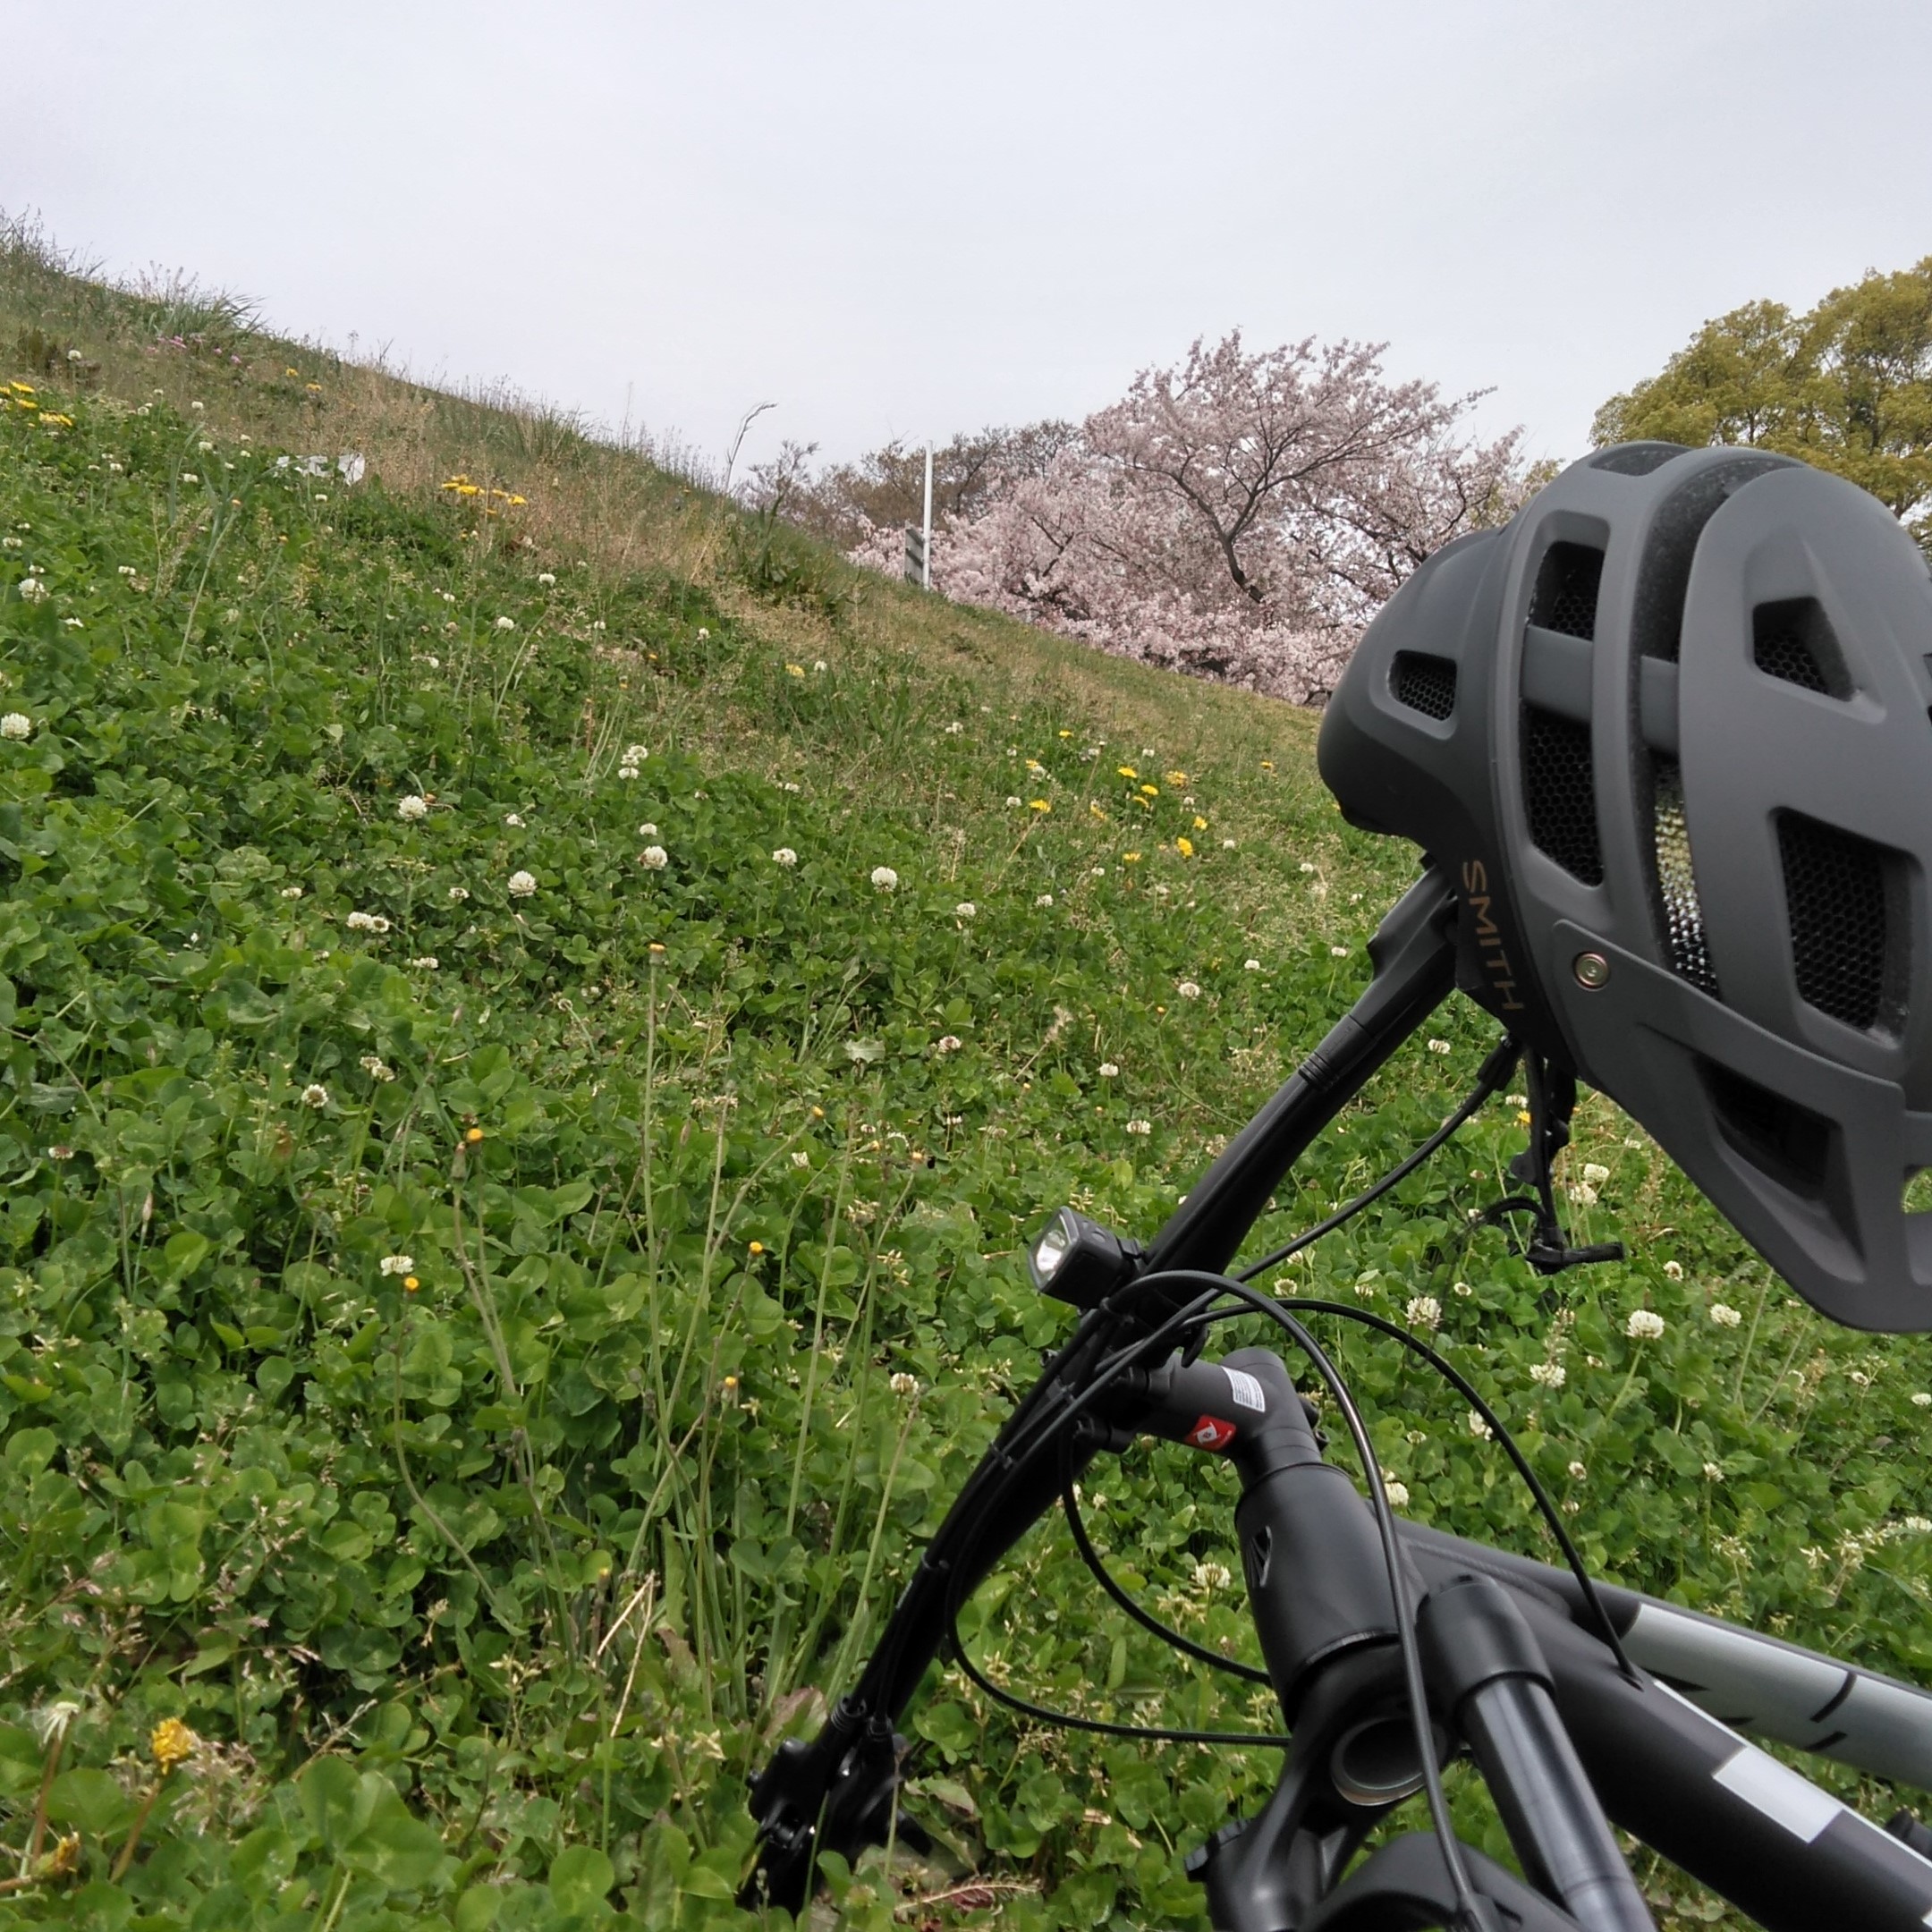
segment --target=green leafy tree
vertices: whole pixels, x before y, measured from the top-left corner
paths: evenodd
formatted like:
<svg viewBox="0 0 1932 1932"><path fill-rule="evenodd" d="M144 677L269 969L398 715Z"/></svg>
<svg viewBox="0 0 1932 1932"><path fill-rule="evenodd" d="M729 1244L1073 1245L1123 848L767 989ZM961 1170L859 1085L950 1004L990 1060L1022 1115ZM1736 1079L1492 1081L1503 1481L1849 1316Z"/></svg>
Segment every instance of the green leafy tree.
<svg viewBox="0 0 1932 1932"><path fill-rule="evenodd" d="M1827 295L1809 313L1799 314L1772 301L1748 303L1703 326L1658 375L1607 401L1597 412L1591 431L1596 444L1652 437L1690 445L1746 444L1794 455L1850 479L1884 501L1922 544L1932 549L1932 255L1894 274L1873 273Z"/></svg>

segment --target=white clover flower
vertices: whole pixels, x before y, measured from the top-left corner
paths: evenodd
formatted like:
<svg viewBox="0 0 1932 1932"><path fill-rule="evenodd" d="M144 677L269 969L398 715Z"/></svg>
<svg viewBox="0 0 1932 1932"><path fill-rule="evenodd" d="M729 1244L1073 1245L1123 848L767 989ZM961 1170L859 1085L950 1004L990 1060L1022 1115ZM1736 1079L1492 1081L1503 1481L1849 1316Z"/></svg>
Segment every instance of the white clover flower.
<svg viewBox="0 0 1932 1932"><path fill-rule="evenodd" d="M538 573L536 580L541 587L553 587L557 580L553 572L546 571Z"/></svg>
<svg viewBox="0 0 1932 1932"><path fill-rule="evenodd" d="M303 896L304 889L301 885L292 885L282 889L281 896L287 900L297 900Z"/></svg>
<svg viewBox="0 0 1932 1932"><path fill-rule="evenodd" d="M1243 970L1251 972L1262 970L1262 963L1258 958L1247 958L1243 963Z"/></svg>
<svg viewBox="0 0 1932 1932"><path fill-rule="evenodd" d="M1569 1199L1573 1202L1582 1205L1593 1205L1597 1201L1598 1196L1596 1188L1586 1182L1571 1184L1567 1191Z"/></svg>
<svg viewBox="0 0 1932 1932"><path fill-rule="evenodd" d="M797 782L785 782L781 789L787 793L797 794L802 789Z"/></svg>
<svg viewBox="0 0 1932 1932"><path fill-rule="evenodd" d="M710 632L707 627L699 626L695 632L697 640L703 641L709 640Z"/></svg>
<svg viewBox="0 0 1932 1932"><path fill-rule="evenodd" d="M538 883L534 876L527 870L520 869L512 874L507 882L507 891L513 897L527 897L535 894L538 888Z"/></svg>
<svg viewBox="0 0 1932 1932"><path fill-rule="evenodd" d="M637 827L637 835L641 838L651 839L657 835L659 829L656 822L645 821Z"/></svg>
<svg viewBox="0 0 1932 1932"><path fill-rule="evenodd" d="M1305 860L1301 862L1299 869L1303 875L1313 875L1318 869L1314 862Z"/></svg>
<svg viewBox="0 0 1932 1932"><path fill-rule="evenodd" d="M423 955L411 959L409 962L411 967L432 971L439 970L439 959L434 955Z"/></svg>
<svg viewBox="0 0 1932 1932"><path fill-rule="evenodd" d="M813 662L812 669L815 674L826 674L829 669L828 663L823 659L818 659Z"/></svg>
<svg viewBox="0 0 1932 1932"><path fill-rule="evenodd" d="M874 869L870 874L870 882L877 890L888 893L894 891L899 884L899 876L894 869L886 866L880 866Z"/></svg>
<svg viewBox="0 0 1932 1932"><path fill-rule="evenodd" d="M809 1168L810 1162L809 1154L803 1150L796 1150L790 1157L792 1166L800 1169Z"/></svg>
<svg viewBox="0 0 1932 1932"><path fill-rule="evenodd" d="M1436 1297L1428 1294L1411 1298L1407 1305L1406 1319L1412 1326L1433 1330L1439 1326L1442 1314L1441 1304Z"/></svg>
<svg viewBox="0 0 1932 1932"><path fill-rule="evenodd" d="M429 809L428 802L421 795L409 794L399 800L396 808L397 817L406 822L419 821L428 816Z"/></svg>
<svg viewBox="0 0 1932 1932"><path fill-rule="evenodd" d="M1529 1371L1530 1380L1538 1385L1554 1390L1561 1389L1566 1382L1566 1370L1561 1363L1550 1361L1531 1365Z"/></svg>
<svg viewBox="0 0 1932 1932"><path fill-rule="evenodd" d="M1111 1079L1119 1076L1120 1069L1117 1064L1110 1062L1103 1062L1097 1070L1100 1077Z"/></svg>
<svg viewBox="0 0 1932 1932"><path fill-rule="evenodd" d="M19 594L23 601L33 603L43 601L49 594L47 587L38 577L30 576L22 580L18 587Z"/></svg>
<svg viewBox="0 0 1932 1932"><path fill-rule="evenodd" d="M641 744L633 743L625 748L621 762L629 766L637 766L647 760L649 755L648 748Z"/></svg>
<svg viewBox="0 0 1932 1932"><path fill-rule="evenodd" d="M315 1109L322 1109L329 1105L329 1095L327 1089L319 1083L310 1083L303 1089L300 1097L303 1105Z"/></svg>
<svg viewBox="0 0 1932 1932"><path fill-rule="evenodd" d="M1585 1163L1582 1171L1582 1178L1585 1183L1594 1188L1599 1188L1607 1183L1611 1176L1607 1166L1596 1163Z"/></svg>
<svg viewBox="0 0 1932 1932"><path fill-rule="evenodd" d="M1453 1051L1451 1043L1445 1039L1431 1038L1427 1042L1427 1049L1430 1054L1439 1055L1447 1055Z"/></svg>
<svg viewBox="0 0 1932 1932"><path fill-rule="evenodd" d="M1409 1506L1411 1500L1411 1494L1407 1487L1399 1480L1385 1480L1384 1487L1387 1500L1392 1508L1403 1509Z"/></svg>
<svg viewBox="0 0 1932 1932"><path fill-rule="evenodd" d="M1920 1391L1913 1394L1911 1399L1912 1404L1922 1409L1932 1408L1932 1392Z"/></svg>
<svg viewBox="0 0 1932 1932"><path fill-rule="evenodd" d="M1566 1473L1573 1480L1583 1480L1588 1473L1586 1465L1581 1461L1572 1460L1566 1466Z"/></svg>
<svg viewBox="0 0 1932 1932"><path fill-rule="evenodd" d="M1475 1292L1470 1284L1463 1281L1457 1281L1452 1284L1452 1292L1459 1298L1470 1298Z"/></svg>
<svg viewBox="0 0 1932 1932"><path fill-rule="evenodd" d="M344 923L349 930L385 934L391 930L391 922L386 916L357 911L348 914Z"/></svg>
<svg viewBox="0 0 1932 1932"><path fill-rule="evenodd" d="M1667 1279L1674 1282L1682 1280L1684 1272L1682 1264L1674 1260L1668 1260L1663 1264L1663 1272Z"/></svg>
<svg viewBox="0 0 1932 1932"><path fill-rule="evenodd" d="M1051 892L1039 894L1036 897L1034 903L1037 908L1051 908L1055 903L1055 897Z"/></svg>
<svg viewBox="0 0 1932 1932"><path fill-rule="evenodd" d="M212 453L215 449L214 442L203 439L198 445L198 448L200 453Z"/></svg>
<svg viewBox="0 0 1932 1932"><path fill-rule="evenodd" d="M371 1079L380 1083L393 1082L396 1077L395 1071L381 1059L379 1055L369 1054L360 1057L359 1063Z"/></svg>
<svg viewBox="0 0 1932 1932"><path fill-rule="evenodd" d="M1198 983L1189 979L1182 979L1177 983L1176 992L1179 996L1190 1000L1195 1000L1200 996L1201 989Z"/></svg>
<svg viewBox="0 0 1932 1932"><path fill-rule="evenodd" d="M503 823L506 827L520 829L523 827L524 822L521 816L513 811L504 816Z"/></svg>
<svg viewBox="0 0 1932 1932"><path fill-rule="evenodd" d="M1193 1567L1193 1580L1196 1588L1207 1591L1227 1589L1232 1581L1232 1575L1226 1565L1215 1561L1197 1561Z"/></svg>
<svg viewBox="0 0 1932 1932"><path fill-rule="evenodd" d="M379 1273L385 1276L401 1276L411 1274L416 1270L413 1258L407 1254L398 1253L382 1257L379 1262Z"/></svg>
<svg viewBox="0 0 1932 1932"><path fill-rule="evenodd" d="M1662 1336L1665 1326L1663 1318L1653 1310L1640 1309L1632 1311L1627 1319L1623 1328L1628 1338L1634 1340L1654 1340Z"/></svg>
<svg viewBox="0 0 1932 1932"><path fill-rule="evenodd" d="M1493 1436L1493 1431L1489 1424L1479 1411L1470 1409L1467 1417L1467 1426L1470 1436L1479 1440L1489 1440Z"/></svg>
<svg viewBox="0 0 1932 1932"><path fill-rule="evenodd" d="M181 475L181 481L185 484L193 485L199 483L200 479L197 473L190 471L182 471Z"/></svg>
<svg viewBox="0 0 1932 1932"><path fill-rule="evenodd" d="M963 1043L958 1036L948 1034L944 1036L936 1042L936 1050L942 1054L955 1052L962 1050Z"/></svg>
<svg viewBox="0 0 1932 1932"><path fill-rule="evenodd" d="M1329 950L1332 957L1338 958L1345 958L1349 956L1350 949L1346 946L1336 945L1332 945Z"/></svg>
<svg viewBox="0 0 1932 1932"><path fill-rule="evenodd" d="M963 724L956 720L949 723L945 726L945 733L948 735L954 735L961 734L964 729Z"/></svg>
<svg viewBox="0 0 1932 1932"><path fill-rule="evenodd" d="M460 902L467 900L470 895L468 889L461 886L453 886L448 888L447 896L452 902Z"/></svg>
<svg viewBox="0 0 1932 1932"><path fill-rule="evenodd" d="M495 621L495 629L501 632L506 632L515 628L515 619L506 615L499 615Z"/></svg>
<svg viewBox="0 0 1932 1932"><path fill-rule="evenodd" d="M1152 1128L1151 1123L1145 1119L1130 1119L1125 1125L1125 1130L1128 1133L1139 1136L1151 1135Z"/></svg>
<svg viewBox="0 0 1932 1932"><path fill-rule="evenodd" d="M977 917L977 905L971 902L960 902L954 908L955 916L961 919L970 920Z"/></svg>
<svg viewBox="0 0 1932 1932"><path fill-rule="evenodd" d="M648 869L663 869L668 865L668 853L662 845L652 844L646 847L640 856L640 862Z"/></svg>
<svg viewBox="0 0 1932 1932"><path fill-rule="evenodd" d="M1023 801L1018 794L1008 794L1005 800L1006 806L1010 809L1018 809L1023 804Z"/></svg>
<svg viewBox="0 0 1932 1932"><path fill-rule="evenodd" d="M1737 1309L1721 1301L1711 1304L1708 1312L1709 1318L1715 1326L1726 1328L1735 1328L1741 1324L1741 1313Z"/></svg>
<svg viewBox="0 0 1932 1932"><path fill-rule="evenodd" d="M10 712L0 717L0 738L23 740L30 735L33 728L32 721L27 715L17 712Z"/></svg>
<svg viewBox="0 0 1932 1932"><path fill-rule="evenodd" d="M627 764L620 766L616 775L620 781L628 782L636 780L640 775L637 767Z"/></svg>
<svg viewBox="0 0 1932 1932"><path fill-rule="evenodd" d="M205 405L200 400L191 401L190 407L191 411L199 413L204 411Z"/></svg>
<svg viewBox="0 0 1932 1932"><path fill-rule="evenodd" d="M1725 1479L1725 1471L1721 1464L1714 1462L1706 1462L1702 1466L1702 1473L1705 1479L1713 1482L1721 1482Z"/></svg>
<svg viewBox="0 0 1932 1932"><path fill-rule="evenodd" d="M894 1394L909 1399L918 1396L921 1386L917 1377L908 1372L900 1371L893 1374L889 1379L889 1385Z"/></svg>
<svg viewBox="0 0 1932 1932"><path fill-rule="evenodd" d="M787 846L782 846L774 850L771 855L773 861L780 867L788 869L794 868L798 862L798 855L795 850Z"/></svg>
<svg viewBox="0 0 1932 1932"><path fill-rule="evenodd" d="M1237 849L1237 842L1233 838L1224 838L1221 843L1221 846L1224 851L1233 851Z"/></svg>

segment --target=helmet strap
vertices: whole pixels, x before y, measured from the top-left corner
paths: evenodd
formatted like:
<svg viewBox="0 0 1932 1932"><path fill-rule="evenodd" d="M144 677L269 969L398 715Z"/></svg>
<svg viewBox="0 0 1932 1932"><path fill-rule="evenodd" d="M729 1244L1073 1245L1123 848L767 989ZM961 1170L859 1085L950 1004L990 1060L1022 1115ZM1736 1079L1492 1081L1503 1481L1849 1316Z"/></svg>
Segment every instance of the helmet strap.
<svg viewBox="0 0 1932 1932"><path fill-rule="evenodd" d="M1552 1172L1555 1157L1569 1143L1577 1093L1573 1069L1553 1063L1538 1050L1525 1048L1523 1062L1530 1117L1529 1146L1509 1164L1510 1177L1532 1185L1535 1194L1514 1195L1491 1206L1480 1218L1496 1225L1520 1213L1533 1216L1533 1233L1520 1251L1539 1275L1553 1275L1578 1265L1623 1259L1625 1250L1620 1241L1572 1247L1556 1211Z"/></svg>

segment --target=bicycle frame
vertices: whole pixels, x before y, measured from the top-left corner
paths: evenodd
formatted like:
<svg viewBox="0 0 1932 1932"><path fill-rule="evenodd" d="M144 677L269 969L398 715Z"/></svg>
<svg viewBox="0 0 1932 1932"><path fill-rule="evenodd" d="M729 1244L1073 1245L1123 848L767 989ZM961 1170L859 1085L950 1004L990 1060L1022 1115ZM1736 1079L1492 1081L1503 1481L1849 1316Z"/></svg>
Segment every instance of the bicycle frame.
<svg viewBox="0 0 1932 1932"><path fill-rule="evenodd" d="M923 1677L948 1644L954 1607L1097 1454L1148 1431L1228 1453L1241 1465L1245 1494L1235 1516L1256 1628L1293 1740L1276 1795L1254 1818L1220 1832L1190 1863L1225 1932L1377 1932L1461 1922L1442 1848L1426 1834L1394 1841L1342 1877L1368 1832L1421 1781L1418 1758L1386 1792L1375 1784L1391 1712L1402 1708L1389 1572L1366 1502L1319 1453L1279 1358L1263 1350L1196 1367L1158 1359L1191 1292L1171 1277L1224 1268L1294 1158L1447 994L1455 974L1454 895L1431 869L1389 914L1370 945L1375 979L1354 1007L1211 1167L1147 1251L1137 1274L1171 1278L1092 1306L1004 1427L928 1546L864 1669L814 1740L787 1742L752 1783L761 1856L744 1898L802 1908L822 1850L851 1856L893 1835L905 1744L894 1728ZM1446 1746L1472 1745L1532 1885L1464 1848L1461 1858L1491 1925L1536 1932L1648 1926L1604 1815L1776 1932L1809 1932L1822 1923L1932 1928L1932 1861L1742 1740L1733 1724L1876 1774L1932 1787L1932 1697L1895 1681L1607 1585L1597 1593L1636 1672L1625 1676L1572 1575L1409 1524L1399 1541L1425 1616L1430 1705L1451 1716ZM1214 1431L1190 1432L1202 1375L1269 1381L1265 1416L1230 1406ZM1102 1361L1119 1385L1097 1402ZM1150 1352L1123 1377L1123 1352Z"/></svg>

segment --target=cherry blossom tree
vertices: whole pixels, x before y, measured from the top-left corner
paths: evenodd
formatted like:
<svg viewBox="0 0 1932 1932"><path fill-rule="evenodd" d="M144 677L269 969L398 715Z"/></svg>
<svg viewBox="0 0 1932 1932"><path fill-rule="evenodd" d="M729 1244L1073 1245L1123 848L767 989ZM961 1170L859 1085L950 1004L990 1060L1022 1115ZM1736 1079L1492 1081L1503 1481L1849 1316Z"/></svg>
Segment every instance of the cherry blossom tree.
<svg viewBox="0 0 1932 1932"><path fill-rule="evenodd" d="M987 462L979 504L935 530L932 582L949 597L990 606L1129 656L1309 702L1325 699L1368 617L1423 558L1461 531L1511 514L1523 489L1515 432L1487 444L1469 439L1462 425L1474 397L1445 399L1433 384L1386 380L1378 345L1302 343L1250 354L1238 332L1210 347L1198 341L1178 369L1143 370L1124 397L1021 462ZM853 558L893 572L900 551L898 530L863 521Z"/></svg>

